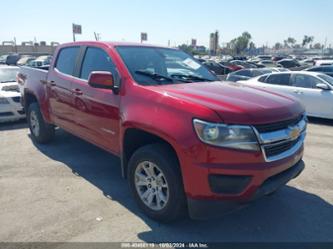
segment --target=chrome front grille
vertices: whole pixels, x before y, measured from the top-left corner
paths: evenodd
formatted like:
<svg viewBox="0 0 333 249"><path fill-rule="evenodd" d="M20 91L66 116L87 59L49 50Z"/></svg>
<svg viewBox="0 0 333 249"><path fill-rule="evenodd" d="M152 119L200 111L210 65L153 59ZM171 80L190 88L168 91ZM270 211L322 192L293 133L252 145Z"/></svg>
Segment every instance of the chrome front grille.
<svg viewBox="0 0 333 249"><path fill-rule="evenodd" d="M267 157L271 157L276 156L287 151L293 147L299 140L298 138L297 140L291 141L285 141L275 144L268 145L264 146L265 154Z"/></svg>
<svg viewBox="0 0 333 249"><path fill-rule="evenodd" d="M303 145L304 140L306 135L306 129L307 123L305 115L302 115L301 118L281 122L272 124L262 125L257 125L253 127L257 135L264 157L266 161L274 161L282 159L291 156L297 152ZM279 129L276 128L279 127ZM266 131L269 130L269 132Z"/></svg>

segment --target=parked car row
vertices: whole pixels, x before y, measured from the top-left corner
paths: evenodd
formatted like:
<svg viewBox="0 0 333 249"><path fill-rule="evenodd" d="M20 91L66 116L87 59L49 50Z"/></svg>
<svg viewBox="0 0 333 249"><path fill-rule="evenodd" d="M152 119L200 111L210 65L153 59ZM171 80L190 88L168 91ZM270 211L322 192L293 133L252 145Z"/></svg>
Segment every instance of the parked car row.
<svg viewBox="0 0 333 249"><path fill-rule="evenodd" d="M252 58L240 57L226 57L218 58L220 57L205 58L207 57L198 58L199 61L204 64L207 68L213 72L218 75L225 75L242 69L257 68L283 68L288 69L294 71L299 71L314 66L329 66L333 64L333 60L329 57L325 57L309 58L290 56L282 56L260 55Z"/></svg>
<svg viewBox="0 0 333 249"><path fill-rule="evenodd" d="M24 66L39 67L49 66L52 59L52 55L45 55L37 56L26 54L20 55L22 54L12 53L13 54L4 55L0 56L0 64L18 66Z"/></svg>

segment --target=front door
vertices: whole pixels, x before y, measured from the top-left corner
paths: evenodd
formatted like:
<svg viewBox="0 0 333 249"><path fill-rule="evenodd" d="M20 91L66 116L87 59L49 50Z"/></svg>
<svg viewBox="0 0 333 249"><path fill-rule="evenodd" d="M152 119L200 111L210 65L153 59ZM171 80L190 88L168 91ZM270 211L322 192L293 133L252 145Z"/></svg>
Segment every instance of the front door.
<svg viewBox="0 0 333 249"><path fill-rule="evenodd" d="M323 90L316 87L317 84L321 84L325 83L319 79L311 75L295 74L291 79L292 84L295 92L299 97L304 105L309 116L326 117L332 117L333 107L333 92L329 90Z"/></svg>
<svg viewBox="0 0 333 249"><path fill-rule="evenodd" d="M117 80L117 71L114 64L106 51L97 47L87 47L85 51L78 79L74 81L72 86L73 90L73 96L74 116L77 127L77 132L84 137L96 144L114 152L115 154L119 153L119 122L120 118L119 109L119 95L114 94L112 90L108 89L104 89L94 88L88 85L88 79L91 72L96 71L106 71L111 72L114 76L115 80Z"/></svg>

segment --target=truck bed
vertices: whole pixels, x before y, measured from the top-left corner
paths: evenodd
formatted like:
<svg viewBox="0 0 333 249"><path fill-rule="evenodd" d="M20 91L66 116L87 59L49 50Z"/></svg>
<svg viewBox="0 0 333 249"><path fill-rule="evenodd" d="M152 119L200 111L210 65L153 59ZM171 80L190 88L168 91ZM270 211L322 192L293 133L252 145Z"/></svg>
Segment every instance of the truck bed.
<svg viewBox="0 0 333 249"><path fill-rule="evenodd" d="M34 92L39 94L37 96L41 97L43 101L45 94L45 85L47 78L48 72L48 68L36 68L25 66L24 66L20 68L18 75L18 80L21 96L23 97L26 90ZM25 100L22 98L22 102Z"/></svg>

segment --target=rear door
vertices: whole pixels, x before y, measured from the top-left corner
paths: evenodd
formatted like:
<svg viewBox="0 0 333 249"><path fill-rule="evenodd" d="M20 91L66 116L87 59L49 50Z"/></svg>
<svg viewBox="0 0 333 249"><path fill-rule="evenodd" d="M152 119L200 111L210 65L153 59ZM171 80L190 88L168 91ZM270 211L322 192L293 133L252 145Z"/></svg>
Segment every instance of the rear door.
<svg viewBox="0 0 333 249"><path fill-rule="evenodd" d="M291 78L291 83L295 90L301 101L304 105L309 116L328 117L332 114L332 108L330 104L332 101L332 91L323 90L316 87L317 84L321 83L321 85L325 82L311 75L299 74L294 74Z"/></svg>
<svg viewBox="0 0 333 249"><path fill-rule="evenodd" d="M72 84L73 92L74 114L75 121L77 125L77 132L84 137L96 144L109 150L115 153L119 153L119 122L120 118L119 113L119 103L120 99L119 95L114 94L112 90L108 89L104 89L94 88L88 85L88 79L91 72L96 71L107 71L112 73L116 82L120 80L118 72L114 63L106 50L98 47L89 46L82 49L82 58L80 64L80 69L77 76L77 80Z"/></svg>
<svg viewBox="0 0 333 249"><path fill-rule="evenodd" d="M65 47L60 50L53 68L50 68L48 76L47 85L47 89L49 98L49 102L53 120L59 126L63 128L72 130L75 129L75 125L73 117L72 94L72 83L75 79L74 76L77 65L80 48L79 46L74 46L70 47Z"/></svg>

